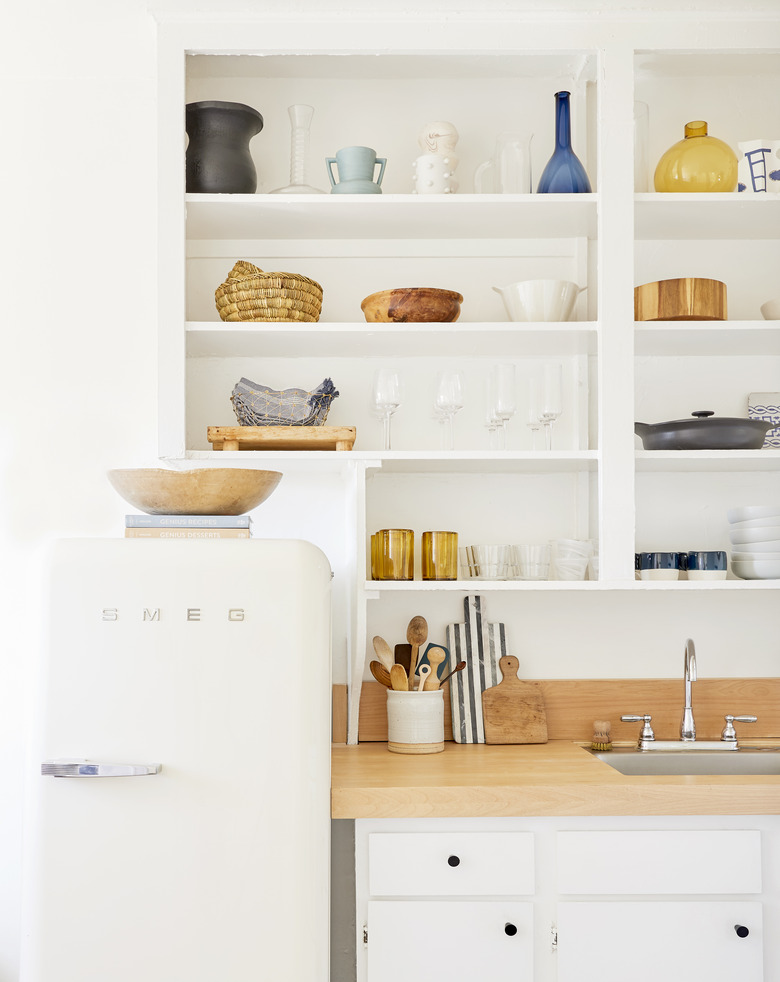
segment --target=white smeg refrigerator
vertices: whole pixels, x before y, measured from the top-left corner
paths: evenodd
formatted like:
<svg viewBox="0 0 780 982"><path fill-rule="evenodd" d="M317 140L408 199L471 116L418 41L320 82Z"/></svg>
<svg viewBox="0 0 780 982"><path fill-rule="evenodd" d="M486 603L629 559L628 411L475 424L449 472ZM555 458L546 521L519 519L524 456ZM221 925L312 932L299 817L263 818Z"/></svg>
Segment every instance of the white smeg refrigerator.
<svg viewBox="0 0 780 982"><path fill-rule="evenodd" d="M310 543L288 540L185 540L73 539L56 543L47 568L47 629L39 681L39 708L27 806L21 982L326 982L329 962L330 568L326 557Z"/></svg>

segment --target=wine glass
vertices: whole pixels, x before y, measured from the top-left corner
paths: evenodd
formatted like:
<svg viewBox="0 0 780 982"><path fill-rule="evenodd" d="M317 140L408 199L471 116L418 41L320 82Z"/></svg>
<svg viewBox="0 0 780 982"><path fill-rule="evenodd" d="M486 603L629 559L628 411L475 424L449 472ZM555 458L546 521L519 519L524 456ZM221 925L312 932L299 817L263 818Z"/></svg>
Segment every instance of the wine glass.
<svg viewBox="0 0 780 982"><path fill-rule="evenodd" d="M383 420L383 450L391 450L390 426L392 417L399 407L403 396L403 383L399 372L390 368L381 368L375 373L372 390L372 402L376 415Z"/></svg>
<svg viewBox="0 0 780 982"><path fill-rule="evenodd" d="M500 449L506 449L506 427L508 422L515 414L517 410L515 365L511 363L500 363L493 366L491 374L491 384L494 400L494 414L501 424L500 437Z"/></svg>
<svg viewBox="0 0 780 982"><path fill-rule="evenodd" d="M464 407L462 372L457 371L438 372L434 400L434 409L443 422L442 448L446 450L454 450L454 443L453 422L455 414Z"/></svg>
<svg viewBox="0 0 780 982"><path fill-rule="evenodd" d="M545 441L547 450L552 450L552 427L555 421L562 413L562 366L557 363L549 363L544 366L543 391L541 410L539 418L545 429Z"/></svg>
<svg viewBox="0 0 780 982"><path fill-rule="evenodd" d="M529 381L529 391L527 425L532 433L532 448L534 451L538 450L537 443L537 434L542 429L542 424L540 418L541 414L540 395L540 386L538 378L532 377Z"/></svg>

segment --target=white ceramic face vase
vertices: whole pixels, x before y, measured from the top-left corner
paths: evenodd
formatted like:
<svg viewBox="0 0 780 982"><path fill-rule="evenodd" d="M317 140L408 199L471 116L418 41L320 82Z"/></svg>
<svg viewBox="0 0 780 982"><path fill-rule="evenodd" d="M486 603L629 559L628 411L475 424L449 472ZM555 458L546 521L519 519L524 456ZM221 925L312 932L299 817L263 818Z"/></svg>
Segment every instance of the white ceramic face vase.
<svg viewBox="0 0 780 982"><path fill-rule="evenodd" d="M414 184L413 193L422 194L443 194L454 193L458 188L459 184L454 175L454 170L457 165L457 157L441 156L433 154L423 154L413 162L413 178Z"/></svg>
<svg viewBox="0 0 780 982"><path fill-rule="evenodd" d="M453 124L445 121L435 121L425 125L418 135L418 144L425 153L445 155L452 153L459 139L458 131Z"/></svg>

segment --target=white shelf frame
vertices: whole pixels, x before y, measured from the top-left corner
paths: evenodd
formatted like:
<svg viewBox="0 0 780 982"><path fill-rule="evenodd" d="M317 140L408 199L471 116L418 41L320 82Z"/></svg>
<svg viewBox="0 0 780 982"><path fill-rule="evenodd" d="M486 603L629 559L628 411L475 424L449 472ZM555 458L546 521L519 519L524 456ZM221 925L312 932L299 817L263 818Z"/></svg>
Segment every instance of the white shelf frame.
<svg viewBox="0 0 780 982"><path fill-rule="evenodd" d="M534 18L490 11L426 25L424 13L410 32L408 18L393 20L366 12L348 24L289 13L259 17L161 21L159 34L160 148L160 454L166 461L182 466L277 464L297 469L338 469L350 477L345 505L353 515L355 557L350 618L350 742L356 741L357 708L366 648L366 612L369 598L399 589L421 590L423 583L379 587L356 576L364 557L366 473L378 467L403 473L430 472L430 468L528 471L538 467L598 473L602 579L594 583L503 584L477 581L480 590L623 591L777 590L777 581L726 581L705 583L637 583L629 566L634 536L634 484L637 474L655 470L736 470L748 473L780 466L777 457L762 453L664 456L635 453L632 416L634 356L692 354L700 338L707 354L736 353L744 341L752 354L780 347L774 327L752 322L627 329L633 321L633 244L635 240L708 238L775 239L780 225L780 196L767 200L731 195L634 195L631 176L630 140L636 55L643 53L642 70L664 72L663 63L687 64L692 38L702 35L697 14L675 13L673 32L667 16L638 15L616 19L606 32L604 19L576 13L553 22L541 10ZM205 348L231 342L251 346L263 339L282 351L283 333L236 330L218 337L219 325L185 324L185 260L202 248L191 234L218 235L222 250L229 251L235 235L248 235L259 209L279 222L271 231L286 244L303 235L326 246L331 238L377 237L370 226L379 221L382 237L402 236L410 216L425 215L439 236L497 240L517 235L505 218L527 222L526 233L540 235L549 229L565 235L588 237L595 245L599 304L598 325L544 326L548 343L598 357L598 451L561 457L463 455L453 458L406 455L281 454L189 452L184 443L184 366L187 357L206 357ZM411 195L388 195L364 201L317 196L312 202L265 196L186 196L184 192L183 146L179 136L185 98L186 53L249 54L278 60L297 52L324 63L335 50L344 55L394 58L413 62L442 56L470 65L490 61L503 72L531 69L545 52L576 77L579 70L598 80L598 185L593 195L541 200L533 195L502 198L468 195L423 200ZM756 56L764 57L767 33L736 12L707 23L707 46L750 69ZM503 325L459 325L450 332L465 357L481 329L491 341L517 346L518 353L542 340L538 325L514 332ZM388 338L371 339L361 325L322 325L329 339L347 344L359 334L366 351L382 352ZM423 351L437 344L438 333L426 328ZM462 590L476 584L457 584L423 589ZM761 22L780 29L780 13ZM187 215L191 223L189 244L184 230ZM381 51L370 47L381 32ZM209 222L225 223L216 234ZM648 52L660 52L660 59L645 58Z"/></svg>

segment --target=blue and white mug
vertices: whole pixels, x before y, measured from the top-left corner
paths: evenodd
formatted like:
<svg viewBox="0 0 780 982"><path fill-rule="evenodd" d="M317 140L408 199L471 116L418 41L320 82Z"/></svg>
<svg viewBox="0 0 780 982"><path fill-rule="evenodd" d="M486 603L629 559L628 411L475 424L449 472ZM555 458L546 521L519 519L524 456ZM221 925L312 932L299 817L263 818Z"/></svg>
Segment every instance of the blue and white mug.
<svg viewBox="0 0 780 982"><path fill-rule="evenodd" d="M639 557L639 571L641 580L675 580L679 578L679 572L681 567L680 556L679 552L640 552Z"/></svg>
<svg viewBox="0 0 780 982"><path fill-rule="evenodd" d="M686 565L689 580L713 580L725 579L727 575L727 551L689 551L686 555Z"/></svg>

